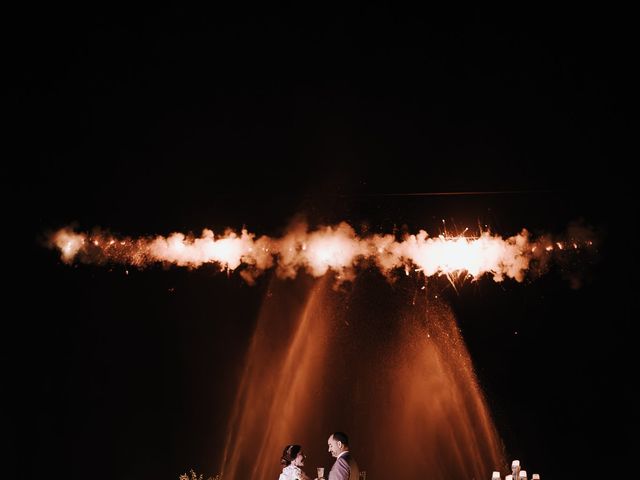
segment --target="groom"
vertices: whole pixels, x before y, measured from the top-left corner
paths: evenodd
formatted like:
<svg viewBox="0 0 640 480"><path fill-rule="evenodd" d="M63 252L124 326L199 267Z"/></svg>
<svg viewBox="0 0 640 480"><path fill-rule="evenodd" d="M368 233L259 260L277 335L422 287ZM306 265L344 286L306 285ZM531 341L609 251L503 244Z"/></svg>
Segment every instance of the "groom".
<svg viewBox="0 0 640 480"><path fill-rule="evenodd" d="M359 480L359 470L357 464L350 454L349 447L348 436L342 432L335 432L328 438L328 451L336 460L330 471L328 480Z"/></svg>

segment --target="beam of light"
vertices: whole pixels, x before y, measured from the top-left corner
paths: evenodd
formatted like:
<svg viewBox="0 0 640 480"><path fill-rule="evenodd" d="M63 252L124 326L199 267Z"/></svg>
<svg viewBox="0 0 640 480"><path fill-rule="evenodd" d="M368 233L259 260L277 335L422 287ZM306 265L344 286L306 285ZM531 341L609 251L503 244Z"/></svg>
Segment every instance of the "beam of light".
<svg viewBox="0 0 640 480"><path fill-rule="evenodd" d="M360 196L369 197L412 197L435 196L463 196L500 195L539 194L552 193L552 190L494 190L490 191L484 190L478 190L476 191L454 191L410 192L387 192L371 193L349 194L339 194L339 196L346 197Z"/></svg>
<svg viewBox="0 0 640 480"><path fill-rule="evenodd" d="M304 224L296 225L280 238L258 237L244 229L238 233L232 230L217 235L211 230L205 229L199 237L177 232L166 236L142 237L138 238L118 237L105 233L78 233L69 228L63 228L49 236L49 246L58 250L64 263L119 264L142 267L158 262L193 268L211 264L228 271L238 270L245 280L250 283L267 269L274 268L279 278L294 278L301 270L318 278L330 271L335 272L340 281L353 279L357 267L375 265L385 276L391 276L394 271L419 272L426 277L441 276L476 279L489 274L496 283L508 278L521 282L534 261L538 266L547 264L552 255L594 247L593 234L585 229L574 229L563 238L540 237L533 240L525 228L519 234L506 238L484 230L471 237L466 228L461 235L444 234L432 237L424 230L398 238L390 234L358 235L352 226L344 222L333 226L326 226L311 230Z"/></svg>

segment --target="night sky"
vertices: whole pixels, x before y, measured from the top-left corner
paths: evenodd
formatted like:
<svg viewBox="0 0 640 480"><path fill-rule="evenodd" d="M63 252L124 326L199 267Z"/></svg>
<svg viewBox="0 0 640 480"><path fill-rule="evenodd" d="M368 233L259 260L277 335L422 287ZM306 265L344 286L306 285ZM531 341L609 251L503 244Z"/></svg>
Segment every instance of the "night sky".
<svg viewBox="0 0 640 480"><path fill-rule="evenodd" d="M631 54L629 12L593 9L415 10L368 5L331 7L318 3L302 9L215 8L209 11L64 9L12 12L3 33L9 83L5 90L12 117L7 132L11 151L2 182L15 248L6 251L19 266L8 292L19 310L7 320L8 366L14 408L8 413L14 455L9 467L24 478L176 478L191 468L207 476L217 473L231 404L254 323L272 274L268 273L250 287L236 273L222 274L213 266L193 270L155 266L142 270L113 266L64 265L42 242L48 232L73 223L82 232L96 227L131 236L246 228L260 235L280 236L295 217L302 214L312 226L347 221L361 232L427 231L440 234L443 223L453 232L488 224L498 235L511 236L526 228L534 235L561 235L573 221L591 229L599 242L593 251L553 266L542 277L496 284L488 278L443 290L455 313L507 454L548 479L619 473L634 443L631 427L639 415L630 393L636 378L631 318L636 318L633 180L624 162L635 160L626 152ZM451 196L400 195L420 192L477 192ZM579 277L582 285L576 290L568 277Z"/></svg>

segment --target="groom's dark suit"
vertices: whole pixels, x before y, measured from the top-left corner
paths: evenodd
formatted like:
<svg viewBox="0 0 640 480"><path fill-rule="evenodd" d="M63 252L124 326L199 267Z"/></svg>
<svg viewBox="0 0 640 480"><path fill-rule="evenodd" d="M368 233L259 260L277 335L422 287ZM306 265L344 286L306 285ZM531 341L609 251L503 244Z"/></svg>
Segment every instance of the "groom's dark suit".
<svg viewBox="0 0 640 480"><path fill-rule="evenodd" d="M328 480L359 480L359 470L355 460L351 457L350 452L347 452L338 457L331 469Z"/></svg>

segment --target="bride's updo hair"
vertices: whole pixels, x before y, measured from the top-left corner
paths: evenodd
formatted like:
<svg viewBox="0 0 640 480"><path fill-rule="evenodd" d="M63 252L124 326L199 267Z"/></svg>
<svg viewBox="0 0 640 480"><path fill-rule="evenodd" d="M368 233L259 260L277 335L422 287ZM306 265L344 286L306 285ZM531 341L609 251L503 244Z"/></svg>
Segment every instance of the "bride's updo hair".
<svg viewBox="0 0 640 480"><path fill-rule="evenodd" d="M300 452L302 448L300 445L287 445L284 450L280 461L283 466L287 466L291 464L296 458Z"/></svg>

